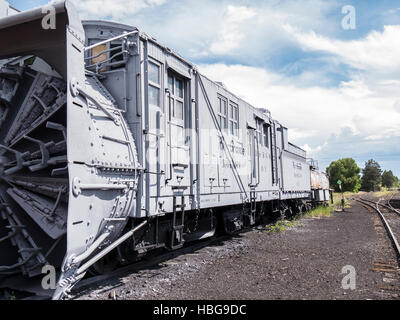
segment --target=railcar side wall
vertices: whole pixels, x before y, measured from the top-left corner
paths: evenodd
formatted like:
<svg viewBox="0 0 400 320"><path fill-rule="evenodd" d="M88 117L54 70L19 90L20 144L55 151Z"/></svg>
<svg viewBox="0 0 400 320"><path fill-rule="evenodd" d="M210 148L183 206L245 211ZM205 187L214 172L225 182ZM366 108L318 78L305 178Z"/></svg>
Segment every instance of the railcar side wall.
<svg viewBox="0 0 400 320"><path fill-rule="evenodd" d="M194 66L144 34L132 35L128 58L124 66L102 70L104 77L102 81L124 110L127 121L135 139L139 160L144 168L139 182L137 211L131 214L132 218L164 214L173 211L173 199L183 197L187 210L191 210L241 204L253 194L255 202L278 199L307 198L310 192L308 171L305 162L305 152L289 143L287 139L287 129L274 119L264 110L253 107L227 90L222 84L218 84L199 74ZM88 43L92 44L135 29L127 26L107 22L92 21L84 23ZM107 43L110 59L121 43L116 41ZM295 160L291 155L295 148Z"/></svg>
<svg viewBox="0 0 400 320"><path fill-rule="evenodd" d="M310 177L311 171L306 159L299 156L290 152L284 151L282 156L283 174L283 191L302 192L306 192L311 189Z"/></svg>

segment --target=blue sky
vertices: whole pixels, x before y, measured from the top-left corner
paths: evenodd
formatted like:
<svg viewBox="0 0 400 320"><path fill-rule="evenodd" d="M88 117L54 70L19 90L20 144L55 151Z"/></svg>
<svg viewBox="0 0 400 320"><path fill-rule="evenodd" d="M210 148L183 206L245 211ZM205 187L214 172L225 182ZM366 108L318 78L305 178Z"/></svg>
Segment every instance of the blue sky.
<svg viewBox="0 0 400 320"><path fill-rule="evenodd" d="M361 168L370 157L377 160L383 169L392 170L400 177L400 4L398 0L303 0L272 0L268 1L250 0L239 0L235 1L197 0L75 0L76 5L82 18L115 20L136 26L198 65L201 71L213 79L224 82L228 88L257 107L266 107L271 110L274 117L289 128L291 141L305 148L311 156L319 160L320 167L325 169L331 161L344 157L353 157ZM342 26L342 8L348 4L355 8L356 30L345 30ZM18 9L25 10L48 2L40 0L10 0L10 4Z"/></svg>

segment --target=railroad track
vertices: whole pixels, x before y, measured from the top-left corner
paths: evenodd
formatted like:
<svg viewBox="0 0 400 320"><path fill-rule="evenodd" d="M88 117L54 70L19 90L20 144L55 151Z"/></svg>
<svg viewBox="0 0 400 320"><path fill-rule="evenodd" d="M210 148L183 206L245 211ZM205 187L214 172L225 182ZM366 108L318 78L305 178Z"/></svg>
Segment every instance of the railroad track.
<svg viewBox="0 0 400 320"><path fill-rule="evenodd" d="M87 290L91 290L99 284L104 284L105 281L128 275L135 272L152 267L179 256L192 253L214 244L232 239L232 236L226 235L220 235L212 238L193 242L176 251L160 253L149 256L149 260L144 260L121 267L116 270L103 275L93 276L83 280L72 290L71 295L66 299L76 299L86 294ZM387 200L382 199L376 201L360 198L355 200L375 210L379 215L387 231L392 242L397 255L397 262L400 268L400 246L398 241L400 240L400 212L391 205L394 195ZM392 271L387 262L385 264L379 263L379 268L387 273ZM242 231L240 234L245 233L258 228L259 227L253 227ZM390 290L386 288L385 290Z"/></svg>
<svg viewBox="0 0 400 320"><path fill-rule="evenodd" d="M397 256L397 262L400 267L400 246L399 242L400 238L400 211L394 208L391 203L394 197L394 193L388 200L386 200L386 204L381 202L386 199L379 199L378 201L374 201L369 199L361 198L352 198L360 203L373 209L377 212L383 224L392 243Z"/></svg>
<svg viewBox="0 0 400 320"><path fill-rule="evenodd" d="M387 200L387 205L391 210L395 212L399 215L400 215L400 210L396 209L392 206L391 202L393 199L395 194L394 194L390 197L391 198Z"/></svg>

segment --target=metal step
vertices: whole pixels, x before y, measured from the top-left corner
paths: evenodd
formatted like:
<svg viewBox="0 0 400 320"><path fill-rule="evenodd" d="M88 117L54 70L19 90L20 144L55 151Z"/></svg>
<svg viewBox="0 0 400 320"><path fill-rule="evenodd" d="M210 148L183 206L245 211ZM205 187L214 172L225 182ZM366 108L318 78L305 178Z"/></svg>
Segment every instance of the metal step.
<svg viewBox="0 0 400 320"><path fill-rule="evenodd" d="M183 233L184 229L185 215L185 206L186 208L185 200L184 196L181 196L181 204L177 205L177 198L175 195L173 198L173 222L171 236L170 248L173 250L178 249L182 247L184 243ZM178 212L177 209L182 209Z"/></svg>

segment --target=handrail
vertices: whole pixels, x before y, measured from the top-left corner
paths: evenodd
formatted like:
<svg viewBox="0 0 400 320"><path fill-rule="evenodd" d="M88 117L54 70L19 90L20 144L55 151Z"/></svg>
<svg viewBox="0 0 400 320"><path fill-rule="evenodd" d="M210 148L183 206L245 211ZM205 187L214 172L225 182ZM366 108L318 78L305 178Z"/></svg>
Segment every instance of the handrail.
<svg viewBox="0 0 400 320"><path fill-rule="evenodd" d="M96 47L107 43L110 42L123 38L139 33L139 32L140 31L136 30L131 32L121 34L121 35L108 39L105 40L92 45L87 47L85 47L84 51L90 50Z"/></svg>

